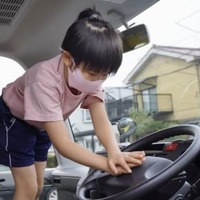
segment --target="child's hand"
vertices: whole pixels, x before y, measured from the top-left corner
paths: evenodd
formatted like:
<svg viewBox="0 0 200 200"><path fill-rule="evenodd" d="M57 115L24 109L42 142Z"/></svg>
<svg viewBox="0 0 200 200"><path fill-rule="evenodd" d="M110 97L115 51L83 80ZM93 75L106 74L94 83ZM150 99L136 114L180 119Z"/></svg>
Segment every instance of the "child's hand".
<svg viewBox="0 0 200 200"><path fill-rule="evenodd" d="M121 152L113 153L113 152L108 154L108 167L110 171L111 174L116 175L131 173L132 172L131 168L134 167L141 165L145 159L145 155L144 151L135 151L133 152Z"/></svg>

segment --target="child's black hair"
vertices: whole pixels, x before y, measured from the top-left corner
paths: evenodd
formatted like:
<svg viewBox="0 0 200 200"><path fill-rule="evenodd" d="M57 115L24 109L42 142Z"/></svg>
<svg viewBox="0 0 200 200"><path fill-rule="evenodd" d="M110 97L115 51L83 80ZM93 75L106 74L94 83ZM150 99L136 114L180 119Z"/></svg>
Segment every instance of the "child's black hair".
<svg viewBox="0 0 200 200"><path fill-rule="evenodd" d="M123 49L121 37L119 33L112 27L110 23L104 20L99 12L93 9L89 8L80 13L76 21L71 25L67 31L61 46L63 50L69 51L74 60L76 65L79 65L80 63L84 63L84 70L89 70L94 72L112 74L116 73L122 61L122 57Z"/></svg>

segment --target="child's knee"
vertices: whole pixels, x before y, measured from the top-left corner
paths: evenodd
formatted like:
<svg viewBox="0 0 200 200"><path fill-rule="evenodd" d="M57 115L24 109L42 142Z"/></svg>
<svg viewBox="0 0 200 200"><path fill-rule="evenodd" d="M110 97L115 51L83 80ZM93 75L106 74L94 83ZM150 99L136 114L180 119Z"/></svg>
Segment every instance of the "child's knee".
<svg viewBox="0 0 200 200"><path fill-rule="evenodd" d="M25 190L26 190L26 193L30 194L30 195L35 197L37 195L38 191L38 185L33 183L28 186L27 187Z"/></svg>
<svg viewBox="0 0 200 200"><path fill-rule="evenodd" d="M16 184L15 192L14 195L14 199L35 199L36 196L38 191L38 187L37 184L31 183L33 184L27 184L25 188L23 185Z"/></svg>

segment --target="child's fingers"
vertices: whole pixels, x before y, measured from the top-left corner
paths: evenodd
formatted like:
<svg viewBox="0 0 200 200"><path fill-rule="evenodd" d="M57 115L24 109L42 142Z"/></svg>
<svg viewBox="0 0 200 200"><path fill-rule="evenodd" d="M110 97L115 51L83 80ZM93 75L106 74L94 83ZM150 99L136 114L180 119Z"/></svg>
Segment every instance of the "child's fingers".
<svg viewBox="0 0 200 200"><path fill-rule="evenodd" d="M140 153L139 151L139 153L133 152L124 152L124 154L123 154L125 162L129 164L129 168L131 163L133 166L138 166L142 164L145 159L145 157L144 153Z"/></svg>
<svg viewBox="0 0 200 200"><path fill-rule="evenodd" d="M125 157L131 157L131 158L143 160L144 156L145 158L145 153L143 152L124 152Z"/></svg>
<svg viewBox="0 0 200 200"><path fill-rule="evenodd" d="M123 156L121 160L117 160L119 161L116 163L111 160L108 160L109 168L111 169L112 173L112 174L116 175L121 174L122 170L124 173L131 173L132 171L124 158L123 159ZM120 169L124 169L119 171L121 172L118 171L120 167Z"/></svg>

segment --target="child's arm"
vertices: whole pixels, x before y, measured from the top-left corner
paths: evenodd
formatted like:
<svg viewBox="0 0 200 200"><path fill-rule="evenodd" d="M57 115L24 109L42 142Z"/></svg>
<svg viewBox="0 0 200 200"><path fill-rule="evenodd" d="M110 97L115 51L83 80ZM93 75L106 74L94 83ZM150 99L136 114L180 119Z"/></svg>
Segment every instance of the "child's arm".
<svg viewBox="0 0 200 200"><path fill-rule="evenodd" d="M58 151L61 154L65 157L66 157L76 162L84 165L87 166L112 173L109 169L107 164L107 160L104 156L98 155L85 148L78 144L74 142L69 138L68 133L66 126L63 121L58 121L56 122L44 122L44 127L47 132L52 143Z"/></svg>
<svg viewBox="0 0 200 200"><path fill-rule="evenodd" d="M118 144L112 129L112 127L107 115L104 103L102 102L97 102L90 105L89 108L95 131L98 138L105 148L108 154L108 165L113 174L128 173L132 172L130 168L136 166L141 165L144 159L144 153L143 151L137 152L124 152L122 153L118 146Z"/></svg>

